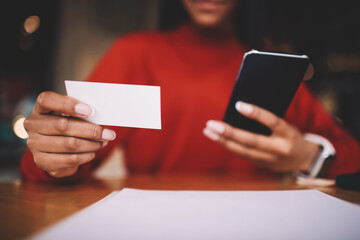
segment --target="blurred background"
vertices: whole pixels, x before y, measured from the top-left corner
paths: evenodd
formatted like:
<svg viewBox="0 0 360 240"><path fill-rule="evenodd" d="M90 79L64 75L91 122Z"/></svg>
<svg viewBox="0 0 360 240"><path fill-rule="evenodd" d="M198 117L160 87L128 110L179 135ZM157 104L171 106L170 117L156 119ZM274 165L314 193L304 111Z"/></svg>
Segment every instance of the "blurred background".
<svg viewBox="0 0 360 240"><path fill-rule="evenodd" d="M41 91L50 90L64 93L64 80L84 80L104 52L115 38L134 31L163 28L167 26L167 9L173 5L174 0L61 0L13 0L1 2L0 55L0 181L14 180L18 178L18 166L22 155L26 148L26 134L22 126L23 119L30 114L36 97ZM264 46L307 54L311 59L315 69L315 75L308 83L311 89L323 102L327 108L356 138L360 138L360 10L356 1L343 0L339 1L306 0L300 1L278 0L248 0L241 13L241 38L252 47L257 48Z"/></svg>

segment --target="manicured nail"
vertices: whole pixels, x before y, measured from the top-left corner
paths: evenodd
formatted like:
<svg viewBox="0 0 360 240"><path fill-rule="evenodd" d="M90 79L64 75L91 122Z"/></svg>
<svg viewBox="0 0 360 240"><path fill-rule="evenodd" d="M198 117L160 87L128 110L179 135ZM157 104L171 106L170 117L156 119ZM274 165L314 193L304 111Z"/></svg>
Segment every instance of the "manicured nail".
<svg viewBox="0 0 360 240"><path fill-rule="evenodd" d="M106 147L108 145L108 141L104 141L103 143L103 147Z"/></svg>
<svg viewBox="0 0 360 240"><path fill-rule="evenodd" d="M221 134L225 132L225 126L222 124L218 122L211 120L209 120L206 125L209 128L213 131L217 133Z"/></svg>
<svg viewBox="0 0 360 240"><path fill-rule="evenodd" d="M116 135L116 133L112 130L108 129L104 129L102 134L102 138L103 140L107 140L111 141L115 139Z"/></svg>
<svg viewBox="0 0 360 240"><path fill-rule="evenodd" d="M216 133L212 131L207 128L206 127L203 131L203 134L209 138L214 141L218 141L220 138L220 136Z"/></svg>
<svg viewBox="0 0 360 240"><path fill-rule="evenodd" d="M94 113L95 112L94 109L87 105L80 103L81 104L76 104L75 107L75 112L80 115L88 117L92 116Z"/></svg>
<svg viewBox="0 0 360 240"><path fill-rule="evenodd" d="M237 101L239 102L236 102L235 107L240 113L249 114L251 114L253 111L253 106L247 103L241 101Z"/></svg>

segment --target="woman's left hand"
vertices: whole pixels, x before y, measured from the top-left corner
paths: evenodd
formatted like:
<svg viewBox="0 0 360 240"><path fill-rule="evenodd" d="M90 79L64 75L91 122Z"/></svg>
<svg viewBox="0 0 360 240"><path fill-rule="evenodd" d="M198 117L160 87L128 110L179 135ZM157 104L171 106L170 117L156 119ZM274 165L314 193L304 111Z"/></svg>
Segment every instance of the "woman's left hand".
<svg viewBox="0 0 360 240"><path fill-rule="evenodd" d="M204 135L212 140L217 142L224 147L237 155L245 158L269 169L277 172L306 171L310 169L312 162L318 153L320 149L319 145L308 141L304 139L302 134L293 126L288 123L283 119L266 110L254 105L242 102L238 102L236 105L237 110L246 117L258 121L272 130L272 134L268 136L257 134L230 126L230 125L220 121L210 120L207 122L206 127L203 131Z"/></svg>

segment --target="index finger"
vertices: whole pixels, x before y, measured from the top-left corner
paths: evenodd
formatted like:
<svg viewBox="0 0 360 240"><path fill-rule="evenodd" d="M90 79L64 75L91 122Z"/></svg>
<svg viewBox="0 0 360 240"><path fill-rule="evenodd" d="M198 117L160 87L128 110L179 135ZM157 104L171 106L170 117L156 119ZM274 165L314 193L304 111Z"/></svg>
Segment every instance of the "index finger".
<svg viewBox="0 0 360 240"><path fill-rule="evenodd" d="M235 106L238 111L245 116L258 122L261 123L269 128L274 132L281 133L285 133L288 128L288 126L286 122L281 118L269 111L252 104L247 103L239 101L240 102L237 102Z"/></svg>
<svg viewBox="0 0 360 240"><path fill-rule="evenodd" d="M40 114L44 114L52 112L56 112L64 114L75 117L85 118L91 116L94 111L89 105L85 104L74 98L49 91L39 93L36 103L34 107L34 111Z"/></svg>

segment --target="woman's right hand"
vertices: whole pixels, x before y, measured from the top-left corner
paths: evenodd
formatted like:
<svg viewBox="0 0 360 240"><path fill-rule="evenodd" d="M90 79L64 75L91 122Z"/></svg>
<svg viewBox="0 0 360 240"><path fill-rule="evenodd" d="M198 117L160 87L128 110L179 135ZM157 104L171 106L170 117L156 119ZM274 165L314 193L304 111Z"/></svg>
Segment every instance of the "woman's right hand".
<svg viewBox="0 0 360 240"><path fill-rule="evenodd" d="M107 144L107 142L115 139L116 135L114 131L106 129L99 125L88 122L83 119L91 115L93 111L91 107L71 97L48 91L39 94L32 113L24 122L24 126L29 136L27 140L28 147L33 154L34 160L38 167L54 177L60 178L70 176L76 173L80 165L95 159L95 152Z"/></svg>

